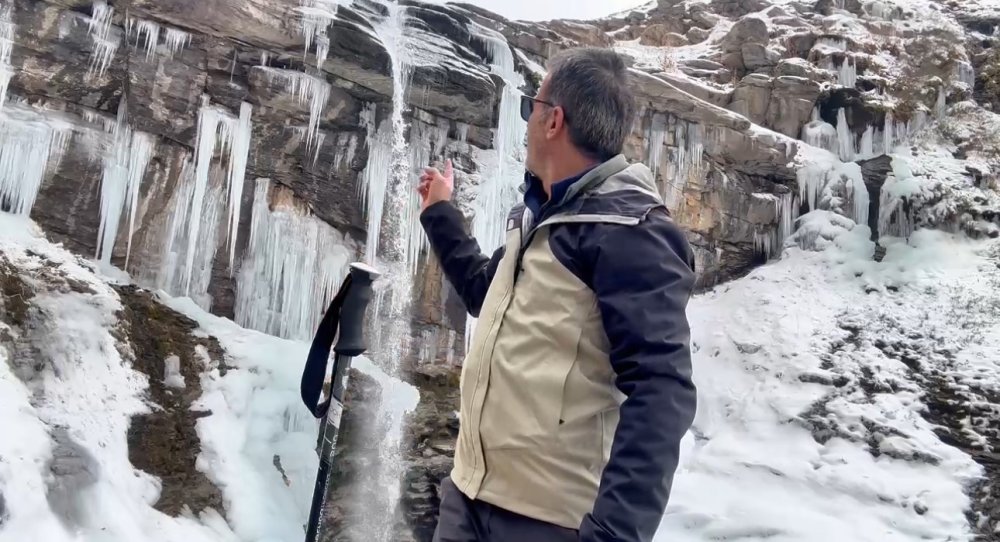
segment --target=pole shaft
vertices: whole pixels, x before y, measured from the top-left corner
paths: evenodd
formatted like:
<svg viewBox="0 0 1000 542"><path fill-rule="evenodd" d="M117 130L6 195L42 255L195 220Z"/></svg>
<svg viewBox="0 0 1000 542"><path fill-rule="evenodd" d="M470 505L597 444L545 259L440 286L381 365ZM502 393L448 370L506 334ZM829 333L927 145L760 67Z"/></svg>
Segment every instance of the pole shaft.
<svg viewBox="0 0 1000 542"><path fill-rule="evenodd" d="M320 464L315 484L313 497L306 538L306 542L316 542L326 503L330 477L340 428L343 410L343 400L347 382L347 374L350 368L352 357L336 353L332 379L330 407L322 422L320 432Z"/></svg>

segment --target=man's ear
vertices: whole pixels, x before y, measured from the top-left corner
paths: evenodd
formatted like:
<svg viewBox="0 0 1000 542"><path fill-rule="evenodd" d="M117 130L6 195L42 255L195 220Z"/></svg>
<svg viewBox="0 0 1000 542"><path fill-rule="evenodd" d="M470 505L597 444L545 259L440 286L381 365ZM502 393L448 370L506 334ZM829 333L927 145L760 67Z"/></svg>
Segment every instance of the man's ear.
<svg viewBox="0 0 1000 542"><path fill-rule="evenodd" d="M547 139L555 139L565 127L565 117L563 108L561 106L557 106L550 109L547 121Z"/></svg>

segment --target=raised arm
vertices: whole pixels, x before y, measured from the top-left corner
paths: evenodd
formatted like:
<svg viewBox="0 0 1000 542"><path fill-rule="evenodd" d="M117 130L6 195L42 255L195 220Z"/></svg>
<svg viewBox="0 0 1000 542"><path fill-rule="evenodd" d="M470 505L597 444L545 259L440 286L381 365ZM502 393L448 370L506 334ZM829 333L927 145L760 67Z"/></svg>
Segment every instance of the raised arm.
<svg viewBox="0 0 1000 542"><path fill-rule="evenodd" d="M696 391L692 379L689 326L685 311L695 282L692 252L683 234L664 212L654 211L637 227L605 225L596 230L590 251L594 267L592 281L611 349L610 356L618 387L627 397L622 406L609 461L603 472L599 493L592 513L585 517L580 532L581 542L649 542L656 532L666 507L679 457L679 443L692 424L696 408Z"/></svg>
<svg viewBox="0 0 1000 542"><path fill-rule="evenodd" d="M427 234L432 248L441 263L446 277L462 298L468 312L474 317L478 317L490 284L496 272L498 264L504 253L503 247L494 252L491 258L483 254L477 241L466 232L464 217L458 209L448 201L441 201L431 205L424 210L420 217L421 223Z"/></svg>

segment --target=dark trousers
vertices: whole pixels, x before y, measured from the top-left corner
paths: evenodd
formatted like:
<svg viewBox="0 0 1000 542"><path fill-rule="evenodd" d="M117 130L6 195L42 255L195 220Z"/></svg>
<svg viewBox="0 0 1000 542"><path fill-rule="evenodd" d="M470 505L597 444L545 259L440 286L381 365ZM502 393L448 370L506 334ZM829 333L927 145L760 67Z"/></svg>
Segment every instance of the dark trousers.
<svg viewBox="0 0 1000 542"><path fill-rule="evenodd" d="M579 538L578 531L518 515L481 501L474 501L465 496L454 484L449 476L441 482L441 499L438 524L432 542L577 542Z"/></svg>

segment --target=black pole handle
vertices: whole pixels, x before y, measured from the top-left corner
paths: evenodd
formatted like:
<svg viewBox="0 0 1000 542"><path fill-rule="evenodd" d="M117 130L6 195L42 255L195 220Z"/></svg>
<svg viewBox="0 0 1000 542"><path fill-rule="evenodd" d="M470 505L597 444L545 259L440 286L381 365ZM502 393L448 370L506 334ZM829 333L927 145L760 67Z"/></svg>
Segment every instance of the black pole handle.
<svg viewBox="0 0 1000 542"><path fill-rule="evenodd" d="M333 352L339 355L354 357L362 354L367 350L367 346L364 334L365 315L372 296L374 282L380 275L379 271L362 263L353 263L350 268L351 285L343 302L340 315L339 337Z"/></svg>
<svg viewBox="0 0 1000 542"><path fill-rule="evenodd" d="M336 350L339 359L349 358L363 353L366 349L364 334L364 316L372 295L372 283L380 275L378 271L364 264L354 263L336 296L331 302L319 326L310 348L301 380L301 396L304 403L317 419L325 417L330 404L330 398L321 403L319 402L333 344L339 335ZM335 359L334 374L339 370L343 372L346 368L339 365Z"/></svg>

